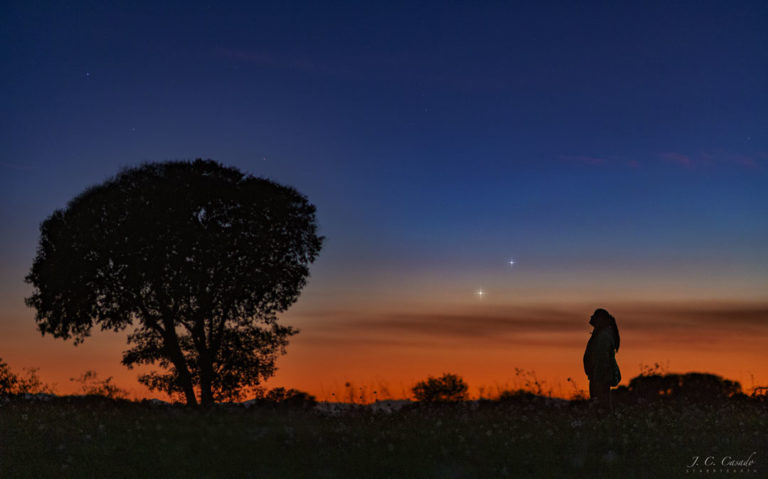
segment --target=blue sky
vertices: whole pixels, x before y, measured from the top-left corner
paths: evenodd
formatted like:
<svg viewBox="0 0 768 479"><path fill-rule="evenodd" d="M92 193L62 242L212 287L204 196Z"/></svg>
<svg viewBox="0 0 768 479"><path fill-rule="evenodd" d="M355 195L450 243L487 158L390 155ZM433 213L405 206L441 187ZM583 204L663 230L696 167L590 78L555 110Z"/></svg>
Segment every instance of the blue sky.
<svg viewBox="0 0 768 479"><path fill-rule="evenodd" d="M768 11L760 2L692 2L628 4L490 3L479 7L461 3L361 5L351 3L255 5L244 7L173 7L10 3L5 5L2 56L3 117L0 132L5 257L11 262L32 259L38 222L84 188L138 162L207 157L297 186L316 203L328 246L320 260L328 270L396 268L443 275L443 268L481 272L514 256L520 265L543 271L637 268L663 272L671 262L691 271L726 268L765 285L768 196L765 191L768 162L768 101L765 21Z"/></svg>
<svg viewBox="0 0 768 479"><path fill-rule="evenodd" d="M698 300L763 301L768 283L768 35L766 2L677 2L381 2L274 2L226 6L187 2L160 7L151 2L124 5L96 2L4 2L0 9L0 289L5 324L31 324L32 313L21 304L29 289L21 282L34 257L39 222L85 188L140 162L205 157L295 186L315 203L326 245L312 271L313 278L297 309L390 307L417 300L422 311L452 301L474 304L478 288L488 290L488 301Z"/></svg>

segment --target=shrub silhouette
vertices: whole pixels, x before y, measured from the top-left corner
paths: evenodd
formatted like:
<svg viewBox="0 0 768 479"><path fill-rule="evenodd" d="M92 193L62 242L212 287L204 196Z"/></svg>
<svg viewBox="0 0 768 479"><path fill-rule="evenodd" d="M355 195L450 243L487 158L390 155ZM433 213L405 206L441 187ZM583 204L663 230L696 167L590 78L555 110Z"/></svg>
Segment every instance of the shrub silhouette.
<svg viewBox="0 0 768 479"><path fill-rule="evenodd" d="M426 380L418 383L411 389L417 401L429 403L459 402L467 398L468 384L459 376L454 374L446 373L437 378L431 376Z"/></svg>
<svg viewBox="0 0 768 479"><path fill-rule="evenodd" d="M7 364L0 358L0 396L23 394L52 393L52 389L41 381L37 374L37 369L25 369L25 375L21 375L13 372Z"/></svg>
<svg viewBox="0 0 768 479"><path fill-rule="evenodd" d="M534 399L538 397L535 393L521 389L516 390L505 390L500 393L498 397L498 402L514 402L529 401Z"/></svg>
<svg viewBox="0 0 768 479"><path fill-rule="evenodd" d="M648 401L671 396L675 390L679 387L680 379L680 375L676 374L667 374L665 375L655 374L649 375L641 375L632 379L629 384L629 388L638 399L648 400Z"/></svg>
<svg viewBox="0 0 768 479"><path fill-rule="evenodd" d="M306 392L294 389L287 389L281 387L271 389L266 395L264 399L284 406L302 408L309 408L314 406L317 402L315 397Z"/></svg>
<svg viewBox="0 0 768 479"><path fill-rule="evenodd" d="M88 370L77 378L70 378L70 381L80 383L82 395L90 395L101 396L112 399L126 399L129 393L112 383L112 377L108 377L103 380L99 379L95 370Z"/></svg>
<svg viewBox="0 0 768 479"><path fill-rule="evenodd" d="M676 394L681 398L692 401L714 399L725 399L733 396L742 390L740 383L736 381L732 381L713 374L705 373L692 373L682 374L680 386Z"/></svg>
<svg viewBox="0 0 768 479"><path fill-rule="evenodd" d="M683 374L663 374L641 375L632 379L629 384L629 389L637 399L651 401L666 398L683 400L693 402L715 401L729 398L741 392L741 386L739 382L728 380L713 374L692 372Z"/></svg>
<svg viewBox="0 0 768 479"><path fill-rule="evenodd" d="M762 401L768 400L768 386L758 386L754 387L751 395L752 398Z"/></svg>

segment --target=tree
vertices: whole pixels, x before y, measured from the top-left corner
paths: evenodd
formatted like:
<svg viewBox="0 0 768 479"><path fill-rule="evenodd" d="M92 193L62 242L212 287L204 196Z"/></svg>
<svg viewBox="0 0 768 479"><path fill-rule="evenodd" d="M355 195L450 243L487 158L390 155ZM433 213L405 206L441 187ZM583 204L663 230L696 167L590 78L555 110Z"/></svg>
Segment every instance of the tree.
<svg viewBox="0 0 768 479"><path fill-rule="evenodd" d="M412 391L417 401L430 403L457 402L466 399L468 388L468 384L459 376L454 374L446 373L437 378L431 376L426 380L418 383L413 387Z"/></svg>
<svg viewBox="0 0 768 479"><path fill-rule="evenodd" d="M209 160L189 162L150 163L123 171L115 177L80 194L42 223L38 252L26 281L35 287L26 304L37 309L36 322L41 333L82 343L96 323L103 330L119 331L131 327L122 361L127 367L144 364L158 365L162 370L140 376L140 381L155 390L184 394L188 404L197 405L197 392L203 405L238 397L274 373L277 356L285 352L289 337L299 331L277 323L277 316L297 300L324 239L317 234L314 206L296 190Z"/></svg>

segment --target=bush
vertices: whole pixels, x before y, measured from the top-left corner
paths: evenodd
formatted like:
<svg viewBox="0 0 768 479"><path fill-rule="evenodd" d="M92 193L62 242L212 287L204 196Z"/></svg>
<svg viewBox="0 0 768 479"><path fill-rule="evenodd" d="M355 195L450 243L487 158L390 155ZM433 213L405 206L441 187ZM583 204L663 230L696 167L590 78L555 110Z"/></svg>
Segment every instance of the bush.
<svg viewBox="0 0 768 479"><path fill-rule="evenodd" d="M650 401L666 398L691 402L701 402L723 400L741 393L741 386L738 382L725 379L714 374L690 372L683 374L642 374L632 379L629 384L629 389L639 399Z"/></svg>
<svg viewBox="0 0 768 479"><path fill-rule="evenodd" d="M70 381L81 383L81 392L85 395L89 395L102 396L111 399L126 399L129 393L112 383L112 376L104 380L97 379L97 374L94 370L89 370L77 378L70 378Z"/></svg>
<svg viewBox="0 0 768 479"><path fill-rule="evenodd" d="M500 393L498 397L498 402L520 402L531 401L536 399L539 397L531 391L526 391L522 389L517 390L505 390Z"/></svg>
<svg viewBox="0 0 768 479"><path fill-rule="evenodd" d="M308 408L313 407L316 403L316 398L308 393L294 389L286 389L282 387L274 388L267 393L264 398L268 401L282 405L291 407Z"/></svg>
<svg viewBox="0 0 768 479"><path fill-rule="evenodd" d="M37 369L25 369L25 375L21 375L14 373L6 363L0 359L0 396L24 394L52 393L52 388L44 384L37 375Z"/></svg>
<svg viewBox="0 0 768 479"><path fill-rule="evenodd" d="M412 389L413 394L417 401L431 403L458 402L466 399L468 390L468 384L459 376L454 374L446 373L437 378L431 376L425 381L418 382Z"/></svg>

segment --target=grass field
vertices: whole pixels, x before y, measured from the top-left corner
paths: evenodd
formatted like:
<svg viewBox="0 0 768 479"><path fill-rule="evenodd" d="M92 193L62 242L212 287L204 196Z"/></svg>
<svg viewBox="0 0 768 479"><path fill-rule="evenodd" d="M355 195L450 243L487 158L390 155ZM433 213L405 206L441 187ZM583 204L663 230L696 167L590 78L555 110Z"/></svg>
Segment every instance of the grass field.
<svg viewBox="0 0 768 479"><path fill-rule="evenodd" d="M612 477L643 478L707 476L740 477L765 477L768 472L768 403L742 398L703 406L661 401L642 405L619 405L611 414L600 415L583 402L556 402L540 398L494 403L489 401L432 407L415 406L387 414L360 407L335 416L313 410L275 407L218 407L207 412L180 407L161 407L96 398L74 397L46 401L6 400L0 408L0 478L149 478L256 478L287 477L310 478L355 477L365 478ZM719 473L686 470L694 456L714 456ZM755 463L746 468L725 468L719 464L726 455L741 460L751 455Z"/></svg>

